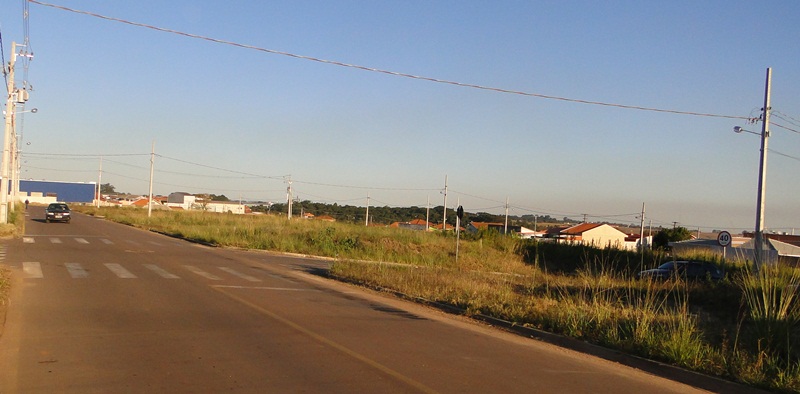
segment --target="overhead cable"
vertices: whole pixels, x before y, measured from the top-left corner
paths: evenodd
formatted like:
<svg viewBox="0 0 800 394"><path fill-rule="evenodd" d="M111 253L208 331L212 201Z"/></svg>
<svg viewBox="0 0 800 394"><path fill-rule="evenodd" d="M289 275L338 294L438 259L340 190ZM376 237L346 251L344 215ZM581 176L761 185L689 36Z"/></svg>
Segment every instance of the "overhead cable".
<svg viewBox="0 0 800 394"><path fill-rule="evenodd" d="M201 40L284 56L326 64L401 77L457 86L524 96L575 103L663 113L720 118L751 120L749 117L674 110L604 102L563 97L488 86L454 81L405 73L324 59L277 50L271 49L193 34L179 31L102 15L98 14L34 0L26 0L35 4L112 21Z"/></svg>

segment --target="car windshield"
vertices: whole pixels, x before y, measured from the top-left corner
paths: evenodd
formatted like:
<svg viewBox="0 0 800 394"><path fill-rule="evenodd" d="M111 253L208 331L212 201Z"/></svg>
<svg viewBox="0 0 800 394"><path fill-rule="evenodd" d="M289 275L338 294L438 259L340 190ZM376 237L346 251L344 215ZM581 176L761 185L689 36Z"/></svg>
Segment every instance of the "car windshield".
<svg viewBox="0 0 800 394"><path fill-rule="evenodd" d="M52 204L47 208L50 210L60 210L64 211L68 210L68 208L66 204Z"/></svg>
<svg viewBox="0 0 800 394"><path fill-rule="evenodd" d="M658 269L665 270L671 270L675 269L680 265L675 262L668 262L659 266Z"/></svg>

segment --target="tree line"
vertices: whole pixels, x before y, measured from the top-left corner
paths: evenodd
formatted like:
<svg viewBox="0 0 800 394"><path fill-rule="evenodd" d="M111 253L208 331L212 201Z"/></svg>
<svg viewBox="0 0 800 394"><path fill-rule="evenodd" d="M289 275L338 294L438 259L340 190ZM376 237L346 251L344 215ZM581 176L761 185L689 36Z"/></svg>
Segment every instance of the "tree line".
<svg viewBox="0 0 800 394"><path fill-rule="evenodd" d="M413 220L427 220L433 224L442 224L443 205L429 208L414 206L409 207L369 206L369 223L388 225L395 222L409 222ZM293 215L299 216L305 213L310 213L316 216L329 216L341 222L364 223L366 219L367 210L365 206L344 205L315 202L306 200L292 202ZM537 226L570 223L575 222L567 218L560 220L547 215L526 215L520 216L508 215L509 225L516 225L531 228ZM463 223L476 222L504 223L506 216L482 212L472 213L465 210ZM287 214L288 207L285 203L251 205L252 211L273 214ZM447 208L447 225L455 225L456 219L456 209Z"/></svg>

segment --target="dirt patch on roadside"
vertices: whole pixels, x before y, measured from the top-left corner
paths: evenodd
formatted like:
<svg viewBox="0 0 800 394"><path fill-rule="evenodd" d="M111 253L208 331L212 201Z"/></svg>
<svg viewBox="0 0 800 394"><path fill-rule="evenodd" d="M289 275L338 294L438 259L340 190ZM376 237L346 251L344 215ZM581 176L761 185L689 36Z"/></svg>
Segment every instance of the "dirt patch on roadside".
<svg viewBox="0 0 800 394"><path fill-rule="evenodd" d="M0 336L2 336L3 331L4 327L9 298L9 294L11 285L11 271L4 268L0 268Z"/></svg>

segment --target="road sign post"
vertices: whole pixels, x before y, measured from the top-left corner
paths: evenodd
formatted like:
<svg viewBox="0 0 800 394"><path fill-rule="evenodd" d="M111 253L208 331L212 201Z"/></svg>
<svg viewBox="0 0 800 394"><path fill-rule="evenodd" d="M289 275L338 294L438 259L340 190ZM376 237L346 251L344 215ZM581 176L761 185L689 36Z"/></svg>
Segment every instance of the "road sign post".
<svg viewBox="0 0 800 394"><path fill-rule="evenodd" d="M721 231L718 235L717 240L718 244L722 247L723 255L723 260L727 259L726 258L726 253L727 247L731 244L732 240L732 238L731 234L727 231Z"/></svg>

